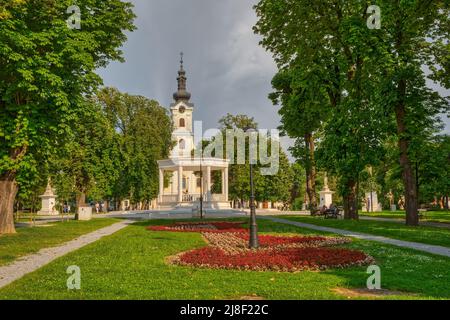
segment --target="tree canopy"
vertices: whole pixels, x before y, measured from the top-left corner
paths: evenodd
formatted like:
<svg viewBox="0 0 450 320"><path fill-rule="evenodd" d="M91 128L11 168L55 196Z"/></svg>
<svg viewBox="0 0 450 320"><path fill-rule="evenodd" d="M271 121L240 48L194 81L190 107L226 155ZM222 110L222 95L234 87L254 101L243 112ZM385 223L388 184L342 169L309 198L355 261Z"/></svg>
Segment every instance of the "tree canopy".
<svg viewBox="0 0 450 320"><path fill-rule="evenodd" d="M96 73L97 68L106 66L110 60L124 61L120 48L126 40L126 31L134 31L132 6L129 2L117 0L106 1L100 0L82 0L77 2L82 14L82 22L81 29L69 29L65 21L69 16L66 12L72 1L15 0L6 4L3 0L0 4L0 200L0 233L14 232L12 205L17 192L17 175L38 163L34 160L42 153L45 159L49 153L55 152L57 137L70 133L73 110L84 107L83 96L93 93L102 80Z"/></svg>
<svg viewBox="0 0 450 320"><path fill-rule="evenodd" d="M367 28L367 21L370 17L369 6L373 4L369 1L326 1L298 0L294 1L276 0L262 0L254 7L259 19L253 30L263 36L261 44L272 52L282 74L297 74L296 79L303 79L303 92L313 93L305 96L309 105L320 101L326 95L327 99L318 107L329 107L329 118L320 124L319 165L339 175L341 192L344 197L345 217L357 219L359 176L368 165L376 164L383 155L383 141L391 136L395 137L399 151L398 155L404 187L407 216L406 223L414 225L418 223L417 202L417 193L413 168L415 141L439 121L437 115L448 110L448 102L426 84L427 77L448 88L449 48L448 38L449 4L444 1L376 1L381 10L382 20L380 29ZM299 96L290 83L289 90L282 91L289 96L281 100L283 107L280 112L287 120L283 125L291 136L297 137L298 133L289 129L295 127L296 121L303 121L302 104L297 101L292 111L288 113L289 103ZM280 74L274 78L275 88L280 89ZM431 71L426 74L424 66Z"/></svg>

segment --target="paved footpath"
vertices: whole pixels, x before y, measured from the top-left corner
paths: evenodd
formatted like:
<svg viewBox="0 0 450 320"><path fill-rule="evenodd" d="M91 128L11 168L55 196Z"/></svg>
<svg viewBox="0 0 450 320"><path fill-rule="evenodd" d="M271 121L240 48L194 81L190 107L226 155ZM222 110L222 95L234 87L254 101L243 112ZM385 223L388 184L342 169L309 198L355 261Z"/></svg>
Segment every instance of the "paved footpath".
<svg viewBox="0 0 450 320"><path fill-rule="evenodd" d="M386 237L362 233L351 231L328 227L321 226L305 223L272 217L259 217L259 219L265 219L280 223L291 225L304 228L333 233L350 237L366 240L379 242L405 248L413 249L429 253L443 256L450 257L450 248L442 246L432 245L415 242L406 241L398 240Z"/></svg>
<svg viewBox="0 0 450 320"><path fill-rule="evenodd" d="M29 273L33 272L60 257L94 242L105 236L110 235L126 227L134 221L124 220L114 224L97 230L79 237L56 247L41 249L39 252L19 258L10 264L4 266L0 266L0 288L1 288L7 285Z"/></svg>

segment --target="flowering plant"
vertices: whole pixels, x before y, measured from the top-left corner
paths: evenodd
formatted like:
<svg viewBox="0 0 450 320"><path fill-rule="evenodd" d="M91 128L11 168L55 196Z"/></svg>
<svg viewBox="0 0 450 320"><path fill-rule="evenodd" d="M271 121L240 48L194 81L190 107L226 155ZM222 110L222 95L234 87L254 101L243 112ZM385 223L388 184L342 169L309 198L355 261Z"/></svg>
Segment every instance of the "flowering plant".
<svg viewBox="0 0 450 320"><path fill-rule="evenodd" d="M243 228L241 222L184 222L173 224L169 226L152 226L147 228L152 231L193 232L200 232L209 246L178 254L171 262L181 265L190 265L200 267L248 270L264 271L265 270L294 272L304 270L321 270L329 268L339 268L369 264L373 262L373 258L360 251L338 248L329 248L329 247L350 242L350 238L338 237L312 236L291 236L259 235L260 248L256 250L248 248L249 236L249 231Z"/></svg>

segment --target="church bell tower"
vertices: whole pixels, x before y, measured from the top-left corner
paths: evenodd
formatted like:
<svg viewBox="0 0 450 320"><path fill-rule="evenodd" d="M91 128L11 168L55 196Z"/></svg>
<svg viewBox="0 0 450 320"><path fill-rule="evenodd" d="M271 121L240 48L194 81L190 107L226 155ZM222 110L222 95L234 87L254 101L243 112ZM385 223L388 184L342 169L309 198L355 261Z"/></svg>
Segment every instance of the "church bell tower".
<svg viewBox="0 0 450 320"><path fill-rule="evenodd" d="M186 72L184 69L183 53L181 53L180 68L178 72L177 83L178 81L178 90L173 95L174 101L171 105L170 109L174 128L174 131L172 135L173 139L176 143L171 155L173 157L189 157L194 147L195 149L193 135L193 114L194 106L190 101L191 95L187 90L187 83Z"/></svg>

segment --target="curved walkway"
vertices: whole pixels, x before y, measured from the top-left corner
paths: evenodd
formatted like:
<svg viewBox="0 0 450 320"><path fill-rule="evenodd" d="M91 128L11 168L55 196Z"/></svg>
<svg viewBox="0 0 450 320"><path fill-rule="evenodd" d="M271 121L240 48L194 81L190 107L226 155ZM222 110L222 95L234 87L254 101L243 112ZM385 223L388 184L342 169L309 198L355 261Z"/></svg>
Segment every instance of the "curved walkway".
<svg viewBox="0 0 450 320"><path fill-rule="evenodd" d="M429 253L443 256L450 257L450 248L442 246L424 244L422 243L399 240L381 236L377 236L369 234L356 232L334 228L329 227L319 226L311 224L299 222L289 220L265 216L267 217L258 217L258 219L265 219L280 223L297 226L298 227L316 230L320 231L333 233L355 238L360 239L379 242L405 248L412 249Z"/></svg>
<svg viewBox="0 0 450 320"><path fill-rule="evenodd" d="M42 267L56 259L73 251L81 248L96 241L105 236L110 235L124 228L134 222L129 220L125 220L109 226L81 236L62 245L55 247L43 249L36 253L22 257L8 265L0 267L0 288L5 286L22 277L27 274L32 272Z"/></svg>

